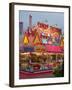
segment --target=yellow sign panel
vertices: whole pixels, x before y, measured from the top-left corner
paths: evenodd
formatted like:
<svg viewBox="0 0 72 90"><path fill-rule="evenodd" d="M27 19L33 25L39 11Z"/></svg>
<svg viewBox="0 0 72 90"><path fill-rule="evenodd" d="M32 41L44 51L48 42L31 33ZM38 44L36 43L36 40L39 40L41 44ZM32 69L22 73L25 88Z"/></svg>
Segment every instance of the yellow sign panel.
<svg viewBox="0 0 72 90"><path fill-rule="evenodd" d="M29 42L28 37L25 35L24 38L23 42L26 46Z"/></svg>

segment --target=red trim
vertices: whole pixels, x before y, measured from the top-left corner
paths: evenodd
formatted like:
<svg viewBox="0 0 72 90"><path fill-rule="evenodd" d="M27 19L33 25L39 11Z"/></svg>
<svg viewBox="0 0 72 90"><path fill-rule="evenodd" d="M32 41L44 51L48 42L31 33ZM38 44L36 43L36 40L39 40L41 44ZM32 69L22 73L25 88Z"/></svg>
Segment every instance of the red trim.
<svg viewBox="0 0 72 90"><path fill-rule="evenodd" d="M53 75L53 71L51 70L45 70L47 71L43 71L33 72L35 73L30 72L20 71L19 75L20 73L20 79L32 78L39 77L44 77L48 76L46 77L51 76Z"/></svg>

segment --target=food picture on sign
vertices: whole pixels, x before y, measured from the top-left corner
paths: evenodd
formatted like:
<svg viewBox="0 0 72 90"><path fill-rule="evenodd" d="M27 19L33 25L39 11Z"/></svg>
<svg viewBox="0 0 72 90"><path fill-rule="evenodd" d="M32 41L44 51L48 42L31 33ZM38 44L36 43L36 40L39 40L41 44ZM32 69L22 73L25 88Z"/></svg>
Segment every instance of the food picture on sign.
<svg viewBox="0 0 72 90"><path fill-rule="evenodd" d="M64 77L64 30L63 32L64 28L64 13L62 12L49 12L39 11L41 12L37 11L30 11L20 10L19 13L19 79L35 78L39 78L56 77Z"/></svg>

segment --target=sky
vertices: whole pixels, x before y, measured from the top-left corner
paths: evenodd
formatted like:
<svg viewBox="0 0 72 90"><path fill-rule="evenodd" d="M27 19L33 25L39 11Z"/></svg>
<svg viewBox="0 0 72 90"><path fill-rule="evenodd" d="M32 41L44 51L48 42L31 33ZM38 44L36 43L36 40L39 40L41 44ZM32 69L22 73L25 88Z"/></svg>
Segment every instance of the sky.
<svg viewBox="0 0 72 90"><path fill-rule="evenodd" d="M63 32L64 28L64 13L62 12L53 12L39 11L30 11L20 10L19 13L19 21L23 22L23 29L26 30L29 25L29 15L33 16L32 17L32 25L36 25L38 23L36 22L41 22L51 25L56 25L60 28L61 28Z"/></svg>

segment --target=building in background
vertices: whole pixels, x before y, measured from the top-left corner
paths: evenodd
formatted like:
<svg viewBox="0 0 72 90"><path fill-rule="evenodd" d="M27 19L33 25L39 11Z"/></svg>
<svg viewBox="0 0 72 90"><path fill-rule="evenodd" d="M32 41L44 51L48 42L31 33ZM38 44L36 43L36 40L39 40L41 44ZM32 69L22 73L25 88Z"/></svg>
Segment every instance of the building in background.
<svg viewBox="0 0 72 90"><path fill-rule="evenodd" d="M23 22L19 22L19 32L21 36L23 32Z"/></svg>

